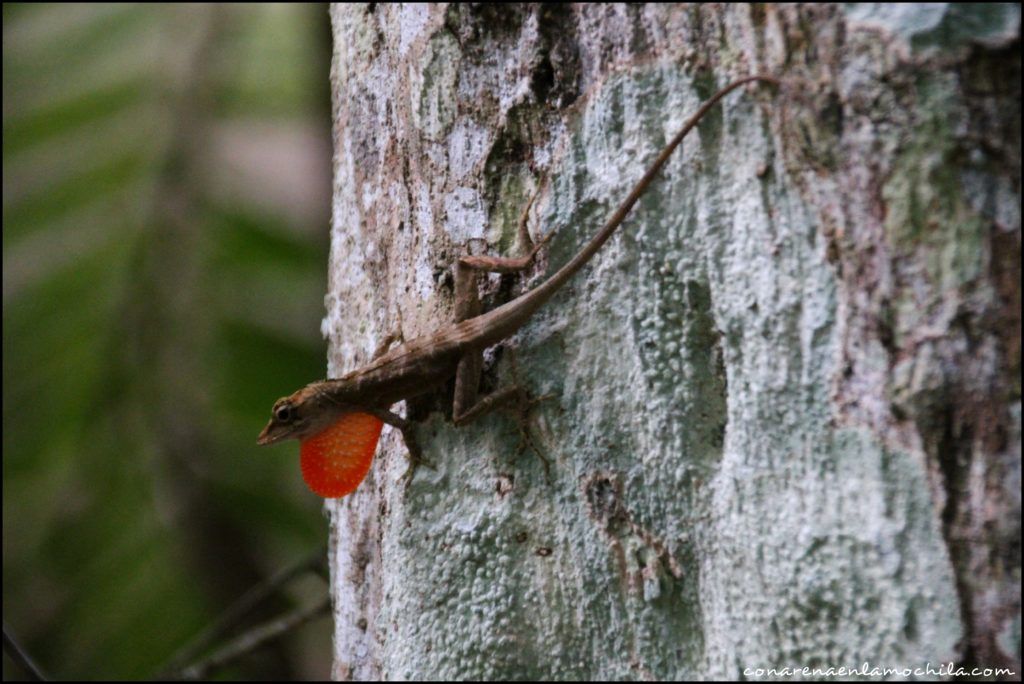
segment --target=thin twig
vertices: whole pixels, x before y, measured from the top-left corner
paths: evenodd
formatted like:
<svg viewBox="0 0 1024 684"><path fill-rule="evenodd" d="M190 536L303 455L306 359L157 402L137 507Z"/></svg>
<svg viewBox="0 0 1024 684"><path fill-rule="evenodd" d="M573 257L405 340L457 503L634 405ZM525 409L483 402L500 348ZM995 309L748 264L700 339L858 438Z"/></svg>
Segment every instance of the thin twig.
<svg viewBox="0 0 1024 684"><path fill-rule="evenodd" d="M228 644L205 659L186 668L180 674L180 678L186 680L207 679L215 671L285 635L302 625L328 612L330 607L330 597L325 595L320 601L307 608L294 611L282 617L255 627L244 633Z"/></svg>
<svg viewBox="0 0 1024 684"><path fill-rule="evenodd" d="M28 653L21 645L19 641L13 636L6 623L3 623L3 636L4 652L18 665L26 672L31 680L36 681L47 681L47 678Z"/></svg>
<svg viewBox="0 0 1024 684"><path fill-rule="evenodd" d="M213 622L173 655L160 670L157 679L166 678L183 669L185 664L195 659L214 643L236 628L249 613L275 594L282 586L301 574L311 571L322 576L322 570L326 565L326 547L320 547L316 552L292 566L284 569L260 584L254 586L227 609Z"/></svg>

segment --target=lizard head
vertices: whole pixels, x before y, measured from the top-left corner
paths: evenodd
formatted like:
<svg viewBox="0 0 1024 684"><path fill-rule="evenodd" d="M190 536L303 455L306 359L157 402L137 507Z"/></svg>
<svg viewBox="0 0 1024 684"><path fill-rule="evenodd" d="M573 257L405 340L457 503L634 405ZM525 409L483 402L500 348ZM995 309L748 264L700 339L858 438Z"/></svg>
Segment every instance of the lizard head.
<svg viewBox="0 0 1024 684"><path fill-rule="evenodd" d="M314 382L288 396L278 399L274 404L270 420L258 438L258 445L270 445L289 439L304 440L319 433L331 425L343 414L352 412L355 407L347 402L344 393L344 387L339 387L339 380ZM330 391L326 388L330 382Z"/></svg>
<svg viewBox="0 0 1024 684"><path fill-rule="evenodd" d="M336 412L323 406L322 396L319 392L313 391L308 387L275 402L270 420L259 436L257 443L261 445L268 445L289 439L303 440L312 435L318 433L337 417Z"/></svg>
<svg viewBox="0 0 1024 684"><path fill-rule="evenodd" d="M261 445L273 444L283 440L294 438L301 438L305 432L304 425L309 422L307 417L303 415L303 405L290 397L284 397L275 402L270 420L260 434L257 443Z"/></svg>
<svg viewBox="0 0 1024 684"><path fill-rule="evenodd" d="M275 402L270 420L258 438L258 445L269 445L288 439L300 440L300 461L303 478L312 491L323 497L330 498L345 496L356 489L369 470L384 423L376 416L358 411L338 402L322 390L319 382Z"/></svg>

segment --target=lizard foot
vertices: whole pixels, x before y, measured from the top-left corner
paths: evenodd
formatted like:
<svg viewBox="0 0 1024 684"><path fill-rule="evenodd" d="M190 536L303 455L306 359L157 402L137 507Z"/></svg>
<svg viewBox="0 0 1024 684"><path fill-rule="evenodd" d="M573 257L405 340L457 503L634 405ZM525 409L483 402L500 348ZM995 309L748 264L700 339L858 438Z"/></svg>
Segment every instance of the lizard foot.
<svg viewBox="0 0 1024 684"><path fill-rule="evenodd" d="M411 482L417 469L422 466L433 470L437 470L435 464L424 456L421 448L412 431L412 426L402 430L403 437L407 450L409 464L401 479L408 486Z"/></svg>
<svg viewBox="0 0 1024 684"><path fill-rule="evenodd" d="M516 386L516 399L514 409L517 420L517 425L520 435L520 442L517 453L521 454L528 448L539 458L543 465L549 485L552 481L551 474L551 461L536 444L531 427L531 414L534 407L544 401L554 398L556 394L548 394L533 398L525 389Z"/></svg>

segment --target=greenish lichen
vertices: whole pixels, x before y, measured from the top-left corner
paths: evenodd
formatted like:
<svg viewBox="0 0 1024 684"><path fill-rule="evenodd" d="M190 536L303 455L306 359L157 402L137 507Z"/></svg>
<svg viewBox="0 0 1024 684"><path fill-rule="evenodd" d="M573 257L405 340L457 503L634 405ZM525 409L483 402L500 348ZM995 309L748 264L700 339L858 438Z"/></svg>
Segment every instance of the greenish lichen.
<svg viewBox="0 0 1024 684"><path fill-rule="evenodd" d="M457 101L456 92L461 54L457 41L450 32L442 30L437 32L431 39L422 57L422 85L416 92L418 96L418 103L413 109L415 125L431 139L438 140L446 133L454 121L457 111Z"/></svg>
<svg viewBox="0 0 1024 684"><path fill-rule="evenodd" d="M887 30L909 43L915 52L949 51L973 45L980 45L991 48L1005 47L1018 36L1020 27L1020 5L1015 3L849 3L844 6L847 17L853 22Z"/></svg>

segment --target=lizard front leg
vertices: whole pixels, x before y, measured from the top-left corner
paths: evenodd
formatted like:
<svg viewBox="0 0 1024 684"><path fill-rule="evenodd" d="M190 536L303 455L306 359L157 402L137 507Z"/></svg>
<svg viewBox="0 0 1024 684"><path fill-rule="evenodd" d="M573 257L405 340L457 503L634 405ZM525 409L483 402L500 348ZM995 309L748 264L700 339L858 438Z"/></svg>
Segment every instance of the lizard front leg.
<svg viewBox="0 0 1024 684"><path fill-rule="evenodd" d="M409 467L402 479L410 480L416 468L422 465L432 469L436 466L423 456L422 450L415 435L414 423L387 409L378 409L366 409L365 412L376 417L385 423L398 429L402 434L410 462Z"/></svg>

